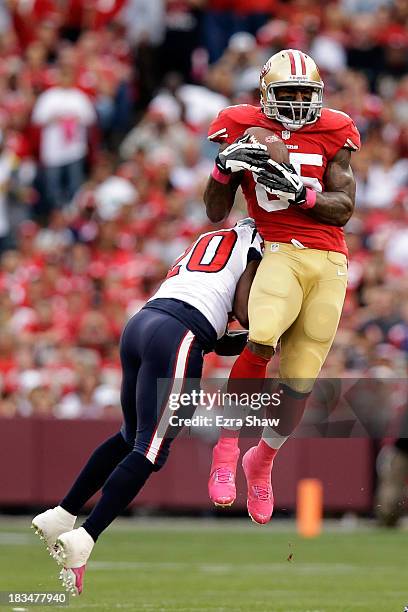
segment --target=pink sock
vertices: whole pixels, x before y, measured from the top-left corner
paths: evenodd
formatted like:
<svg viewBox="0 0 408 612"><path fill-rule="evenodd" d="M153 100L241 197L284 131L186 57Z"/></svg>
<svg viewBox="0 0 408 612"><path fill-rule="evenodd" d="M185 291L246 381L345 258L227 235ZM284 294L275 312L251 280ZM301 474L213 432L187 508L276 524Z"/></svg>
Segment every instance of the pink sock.
<svg viewBox="0 0 408 612"><path fill-rule="evenodd" d="M271 470L273 463L275 457L279 449L274 449L269 446L262 438L256 448L253 454L253 459L255 466L255 470L262 473L266 470Z"/></svg>
<svg viewBox="0 0 408 612"><path fill-rule="evenodd" d="M220 436L216 446L221 450L225 452L226 451L235 452L238 448L239 440L239 436L240 430L229 430L222 427Z"/></svg>

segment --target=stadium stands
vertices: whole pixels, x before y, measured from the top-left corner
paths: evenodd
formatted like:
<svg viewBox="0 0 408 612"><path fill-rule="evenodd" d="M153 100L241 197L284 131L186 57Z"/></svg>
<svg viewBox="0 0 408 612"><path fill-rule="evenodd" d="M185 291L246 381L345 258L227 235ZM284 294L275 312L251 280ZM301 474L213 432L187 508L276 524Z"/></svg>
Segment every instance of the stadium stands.
<svg viewBox="0 0 408 612"><path fill-rule="evenodd" d="M209 122L224 105L257 101L258 73L263 60L282 47L297 47L313 55L322 68L325 85L325 104L352 115L363 136L363 150L353 157L358 192L356 212L346 229L351 254L349 291L339 333L323 372L328 376L407 376L408 333L408 5L402 0L341 0L327 4L304 0L252 3L249 15L238 0L185 4L147 0L115 0L109 3L74 0L24 2L16 0L3 4L0 13L0 323L0 417L29 416L76 418L116 417L119 413L119 383L118 341L123 322L147 300L173 260L197 234L210 227L200 199L215 151L205 138ZM206 365L207 375L220 375L228 369L230 361L209 354ZM64 105L64 87L76 101L74 107ZM241 215L242 207L233 211L231 222Z"/></svg>

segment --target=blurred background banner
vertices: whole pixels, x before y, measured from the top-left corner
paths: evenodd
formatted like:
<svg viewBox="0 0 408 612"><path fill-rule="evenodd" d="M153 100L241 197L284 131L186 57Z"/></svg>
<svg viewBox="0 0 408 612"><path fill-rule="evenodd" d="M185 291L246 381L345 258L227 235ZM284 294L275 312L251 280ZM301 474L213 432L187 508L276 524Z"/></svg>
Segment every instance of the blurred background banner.
<svg viewBox="0 0 408 612"><path fill-rule="evenodd" d="M8 461L0 463L0 504L5 510L28 507L52 506L58 503L97 444L117 431L118 424L101 418L96 421L72 420L68 421L31 418L3 420L0 430L0 443L3 453L7 453ZM274 470L274 486L276 490L276 515L290 516L296 506L296 489L298 481L303 478L313 477L322 480L324 491L324 510L330 513L354 512L369 513L373 503L373 461L375 448L369 439L342 440L296 439L288 441L277 458ZM213 512L214 507L208 496L206 483L210 469L212 442L202 438L182 436L174 442L166 467L151 478L134 501L133 506L152 511L192 513ZM233 514L246 514L246 489L243 473L239 470L237 478L238 495ZM243 452L256 442L255 438L245 438L240 445ZM22 454L14 441L18 438L26 447ZM340 455L344 458L342 463L337 462ZM96 496L89 503L95 503Z"/></svg>
<svg viewBox="0 0 408 612"><path fill-rule="evenodd" d="M153 293L175 259L199 233L218 228L207 219L201 196L217 150L206 138L208 126L220 110L230 104L259 103L259 71L266 59L281 48L295 47L311 55L319 66L325 83L324 104L351 115L362 135L363 147L351 160L357 183L356 212L345 228L350 255L348 291L340 327L322 372L322 378L337 379L370 380L397 379L402 382L407 376L408 324L408 3L404 0L341 0L317 3L312 0L166 0L0 0L0 447L13 455L16 439L25 441L26 455L19 455L19 481L25 485L16 488L16 471L3 473L0 504L37 504L55 502L93 446L119 427L121 370L117 346L123 325ZM396 442L396 452L403 454L408 477L408 451L396 429L380 429L376 440L321 440L314 447L308 439L291 442L281 452L288 464L285 484L277 483L281 507L289 506L290 483L326 469L337 471L335 456L325 458L337 444L351 444L345 455L357 459L348 473L359 483L349 497L339 488L346 469L330 480L336 508L349 502L358 510L371 508L375 458L382 446ZM210 453L209 441L184 439L175 444L165 478L179 459L187 467L194 464L176 453L194 452L205 484ZM234 359L207 354L204 378L226 378ZM240 192L227 225L245 215L245 203ZM71 471L64 482L52 470L69 456ZM59 444L74 435L76 451L61 453ZM205 486L192 497L206 508ZM276 359L268 366L271 379L277 374ZM397 413L405 400L393 392ZM374 408L376 420L383 416L384 405Z"/></svg>

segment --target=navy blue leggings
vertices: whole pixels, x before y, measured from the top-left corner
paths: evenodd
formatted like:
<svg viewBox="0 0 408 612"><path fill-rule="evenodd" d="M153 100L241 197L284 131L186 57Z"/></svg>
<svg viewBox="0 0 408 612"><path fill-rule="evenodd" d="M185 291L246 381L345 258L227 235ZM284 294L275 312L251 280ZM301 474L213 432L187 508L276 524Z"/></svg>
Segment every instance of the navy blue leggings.
<svg viewBox="0 0 408 612"><path fill-rule="evenodd" d="M127 323L121 338L120 352L123 374L121 393L121 402L124 419L122 434L129 445L134 445L134 450L143 455L158 469L162 466L167 458L170 444L179 431L179 427L169 427L169 416L174 413L169 410L168 400L170 395L199 388L203 363L203 347L195 335L182 323L170 314L154 309L144 308ZM176 413L181 416L186 417L192 416L195 406L189 406Z"/></svg>

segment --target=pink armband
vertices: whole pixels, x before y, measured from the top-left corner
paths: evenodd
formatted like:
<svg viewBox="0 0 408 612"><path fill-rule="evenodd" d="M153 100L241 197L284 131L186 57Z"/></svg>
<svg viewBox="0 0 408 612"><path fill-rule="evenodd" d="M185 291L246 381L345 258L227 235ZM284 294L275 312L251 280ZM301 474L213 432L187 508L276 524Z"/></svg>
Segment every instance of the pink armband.
<svg viewBox="0 0 408 612"><path fill-rule="evenodd" d="M305 210L313 208L315 206L316 202L317 193L313 189L307 188L306 189L306 201L298 207Z"/></svg>
<svg viewBox="0 0 408 612"><path fill-rule="evenodd" d="M229 173L228 175L223 173L218 169L216 165L215 164L211 174L212 178L218 182L224 184L228 184L230 181L231 176Z"/></svg>

